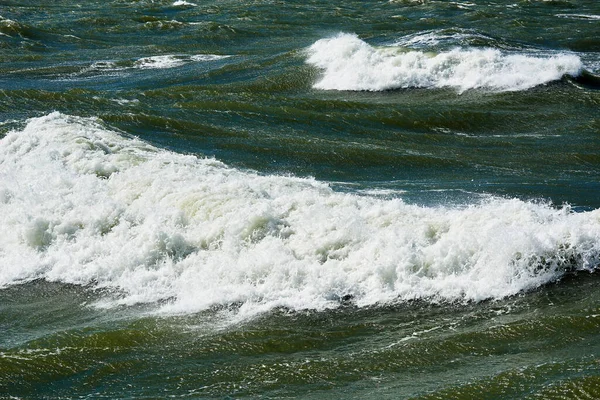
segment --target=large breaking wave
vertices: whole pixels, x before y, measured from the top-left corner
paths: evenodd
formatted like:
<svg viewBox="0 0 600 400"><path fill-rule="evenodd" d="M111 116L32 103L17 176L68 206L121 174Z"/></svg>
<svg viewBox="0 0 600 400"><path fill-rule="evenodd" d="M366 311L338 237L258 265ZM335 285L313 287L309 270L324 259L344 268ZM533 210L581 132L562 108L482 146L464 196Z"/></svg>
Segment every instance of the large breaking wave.
<svg viewBox="0 0 600 400"><path fill-rule="evenodd" d="M241 304L241 310L252 314L277 307L319 310L338 306L343 298L363 306L414 299L433 301L474 301L509 296L561 278L571 270L594 270L600 262L600 210L582 213L514 199L494 199L464 208L422 207L391 200L335 192L326 184L314 180L280 176L267 176L231 168L213 159L172 153L108 130L96 121L55 113L28 121L22 130L9 132L0 143L0 287L38 279L86 285L117 290L107 305L160 302L164 312L194 312L220 305Z"/></svg>

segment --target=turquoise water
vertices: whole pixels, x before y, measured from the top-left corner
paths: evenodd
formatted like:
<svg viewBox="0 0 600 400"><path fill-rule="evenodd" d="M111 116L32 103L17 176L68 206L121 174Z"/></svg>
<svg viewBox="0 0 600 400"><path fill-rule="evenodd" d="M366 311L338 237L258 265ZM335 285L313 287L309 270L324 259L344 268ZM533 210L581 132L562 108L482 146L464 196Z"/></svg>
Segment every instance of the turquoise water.
<svg viewBox="0 0 600 400"><path fill-rule="evenodd" d="M338 4L322 1L114 1L102 2L0 2L0 398L245 398L560 399L600 397L598 268L600 261L600 5L593 1L349 1Z"/></svg>

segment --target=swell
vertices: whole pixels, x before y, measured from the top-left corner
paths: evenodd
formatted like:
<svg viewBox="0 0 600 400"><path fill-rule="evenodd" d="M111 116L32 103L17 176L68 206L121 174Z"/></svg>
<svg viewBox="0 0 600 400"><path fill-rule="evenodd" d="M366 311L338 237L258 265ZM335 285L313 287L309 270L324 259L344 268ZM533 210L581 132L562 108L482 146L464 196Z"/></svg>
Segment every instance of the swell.
<svg viewBox="0 0 600 400"><path fill-rule="evenodd" d="M580 75L570 78L570 80L579 85L584 87L588 89L599 90L600 88L600 76L599 76L588 71L584 70Z"/></svg>

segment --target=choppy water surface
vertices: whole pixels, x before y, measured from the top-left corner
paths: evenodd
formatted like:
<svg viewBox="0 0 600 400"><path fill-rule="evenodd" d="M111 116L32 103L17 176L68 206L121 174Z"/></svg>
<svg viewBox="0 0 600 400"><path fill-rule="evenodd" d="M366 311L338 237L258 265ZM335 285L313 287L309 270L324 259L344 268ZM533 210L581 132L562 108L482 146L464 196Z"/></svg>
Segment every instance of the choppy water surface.
<svg viewBox="0 0 600 400"><path fill-rule="evenodd" d="M0 20L0 397L35 398L257 398L319 398L510 399L595 398L600 396L598 267L600 260L600 5L595 1L351 1L338 4L322 1L118 1L102 2L1 2Z"/></svg>

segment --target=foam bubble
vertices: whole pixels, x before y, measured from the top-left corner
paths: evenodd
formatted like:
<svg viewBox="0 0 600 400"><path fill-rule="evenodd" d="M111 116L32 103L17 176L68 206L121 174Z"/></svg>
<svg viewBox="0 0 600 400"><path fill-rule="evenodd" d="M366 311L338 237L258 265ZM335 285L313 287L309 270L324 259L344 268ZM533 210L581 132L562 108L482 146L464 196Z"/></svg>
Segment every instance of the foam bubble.
<svg viewBox="0 0 600 400"><path fill-rule="evenodd" d="M265 175L231 168L213 159L171 153L105 129L97 121L54 114L30 120L22 130L9 132L0 142L0 255L0 287L34 279L42 279L114 289L120 294L102 301L103 307L144 302L162 302L161 310L168 313L195 312L217 305L240 304L239 315L250 315L281 306L298 310L336 308L342 299L352 299L358 307L414 299L434 301L479 300L509 296L550 282L573 270L594 270L600 262L600 210L578 213L524 201L493 198L466 208L426 207L405 204L401 200L337 192L317 180Z"/></svg>
<svg viewBox="0 0 600 400"><path fill-rule="evenodd" d="M524 90L559 79L565 75L577 76L581 73L583 66L579 57L571 54L558 54L546 57L529 54L507 54L495 49L458 48L436 54L419 51L411 51L393 46L377 48L370 45L351 34L340 34L332 38L321 39L307 49L307 62L323 71L322 77L313 87L328 90L356 90L377 91L402 88L430 88L453 87L461 92L470 89L481 88L498 91L513 91Z"/></svg>

